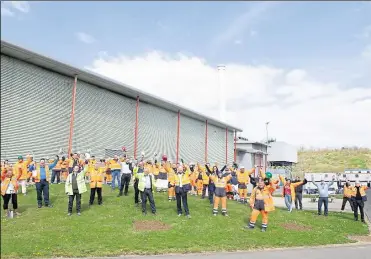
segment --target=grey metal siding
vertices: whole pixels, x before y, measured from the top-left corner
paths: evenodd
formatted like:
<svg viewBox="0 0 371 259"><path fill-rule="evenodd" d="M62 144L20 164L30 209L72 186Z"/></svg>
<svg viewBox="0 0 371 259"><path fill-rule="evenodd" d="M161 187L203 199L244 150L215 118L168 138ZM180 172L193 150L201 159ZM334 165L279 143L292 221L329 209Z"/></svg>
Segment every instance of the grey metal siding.
<svg viewBox="0 0 371 259"><path fill-rule="evenodd" d="M220 128L209 124L208 127L208 162L213 163L217 162L220 164L224 164L225 162L226 147L225 136L225 129Z"/></svg>
<svg viewBox="0 0 371 259"><path fill-rule="evenodd" d="M181 115L180 122L180 155L179 159L182 158L186 163L193 162L198 162L203 163L205 154L205 122L200 121Z"/></svg>
<svg viewBox="0 0 371 259"><path fill-rule="evenodd" d="M178 114L147 103L140 102L139 108L138 137L138 143L137 156L140 157L142 151L145 153L145 159L152 158L154 153L158 153L159 159L163 154L167 155L169 160L175 161L176 157L177 122L178 118Z"/></svg>
<svg viewBox="0 0 371 259"><path fill-rule="evenodd" d="M91 148L91 154L97 157L105 157L105 149L120 150L122 146L126 147L128 156L133 156L134 148L134 135L136 111L136 100L131 99L102 88L77 80L75 118L73 144L73 150L84 153Z"/></svg>
<svg viewBox="0 0 371 259"><path fill-rule="evenodd" d="M33 153L36 159L57 154L60 148L64 148L68 145L69 129L69 121L71 109L71 95L73 83L72 79L25 62L2 54L1 57L1 158L15 161L18 155L24 155L28 153Z"/></svg>
<svg viewBox="0 0 371 259"><path fill-rule="evenodd" d="M234 162L234 132L229 130L228 131L228 160L228 164L230 164Z"/></svg>

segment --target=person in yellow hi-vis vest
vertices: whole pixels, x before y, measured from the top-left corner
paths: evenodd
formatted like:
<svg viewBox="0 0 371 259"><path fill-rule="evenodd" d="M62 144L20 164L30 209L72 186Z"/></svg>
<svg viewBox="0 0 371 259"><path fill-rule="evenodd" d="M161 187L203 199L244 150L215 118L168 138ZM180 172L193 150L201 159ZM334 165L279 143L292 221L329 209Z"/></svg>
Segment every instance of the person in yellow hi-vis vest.
<svg viewBox="0 0 371 259"><path fill-rule="evenodd" d="M98 205L102 205L102 186L104 179L104 174L103 176L104 169L105 167L103 163L95 163L93 169L89 168L88 169L90 176L90 195L89 206L93 205L95 197L95 193L97 193L98 197Z"/></svg>
<svg viewBox="0 0 371 259"><path fill-rule="evenodd" d="M184 173L184 167L180 165L177 169L177 173L174 176L170 183L171 186L176 189L175 190L177 203L177 208L178 216L181 216L183 212L182 209L182 204L183 202L183 207L187 218L191 218L189 211L187 198L187 194L191 189L191 185L189 175L190 177L190 172L188 168Z"/></svg>
<svg viewBox="0 0 371 259"><path fill-rule="evenodd" d="M248 193L247 187L250 181L250 177L249 177L252 172L253 171L247 172L245 171L245 167L243 166L241 166L237 173L238 188L238 192L241 204L242 203L247 203L247 191Z"/></svg>
<svg viewBox="0 0 371 259"><path fill-rule="evenodd" d="M226 164L220 171L216 166L214 166L214 170L212 175L210 168L206 164L207 173L210 178L210 180L214 182L215 187L214 194L213 215L216 216L218 213L219 204L221 203L222 209L222 215L224 216L228 216L227 209L227 199L226 188L228 181L233 177L229 174L230 175L224 175L223 173L226 168Z"/></svg>
<svg viewBox="0 0 371 259"><path fill-rule="evenodd" d="M29 167L30 171L36 171L33 177L36 185L37 194L37 198L38 208L42 208L42 194L44 197L44 201L45 207L52 207L52 206L49 201L49 188L50 170L52 170L57 164L59 160L59 157L57 156L52 165L46 165L46 163L45 159L41 159L39 164L35 166L33 165Z"/></svg>
<svg viewBox="0 0 371 259"><path fill-rule="evenodd" d="M244 228L250 229L254 229L257 218L262 213L262 232L266 231L268 224L268 213L274 211L275 209L273 202L272 194L277 188L275 184L271 182L268 178L263 179L259 178L257 185L253 190L250 197L250 206L252 209L252 211L249 224Z"/></svg>
<svg viewBox="0 0 371 259"><path fill-rule="evenodd" d="M23 160L23 156L18 156L18 161L15 163L14 168L14 174L19 178L17 178L23 194L26 195L27 193L27 187L28 169L28 162Z"/></svg>
<svg viewBox="0 0 371 259"><path fill-rule="evenodd" d="M18 189L18 184L17 177L13 172L14 169L11 167L4 168L6 167L4 167L2 171L1 180L1 193L3 200L3 204L4 214L5 218L7 216L9 211L8 206L9 202L11 199L14 212L15 215L20 216L21 214L17 211L18 209L17 195Z"/></svg>

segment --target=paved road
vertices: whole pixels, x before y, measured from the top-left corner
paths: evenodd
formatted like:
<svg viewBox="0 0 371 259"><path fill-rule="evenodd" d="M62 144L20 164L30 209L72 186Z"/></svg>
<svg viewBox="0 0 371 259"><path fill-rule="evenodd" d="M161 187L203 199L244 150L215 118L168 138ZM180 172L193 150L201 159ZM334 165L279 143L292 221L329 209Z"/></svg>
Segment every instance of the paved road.
<svg viewBox="0 0 371 259"><path fill-rule="evenodd" d="M313 210L317 211L318 207L318 202L312 202L311 203L310 198L303 198L303 202L302 200L304 210ZM329 203L328 207L329 211L335 211L339 212L341 208L342 202L342 200L340 199L336 199L331 203ZM276 207L282 207L286 208L286 206L283 198L281 197L274 197L274 203ZM347 212L351 212L351 209L349 203L346 204L345 211ZM370 195L367 197L371 197L371 192ZM322 206L322 210L324 209Z"/></svg>
<svg viewBox="0 0 371 259"><path fill-rule="evenodd" d="M368 199L368 200L365 204L365 212L366 216L371 224L371 188L366 191L366 192Z"/></svg>
<svg viewBox="0 0 371 259"><path fill-rule="evenodd" d="M231 259L244 259L248 258L271 259L295 259L299 258L320 259L328 259L332 258L341 259L347 259L351 258L362 259L370 259L371 249L371 244L359 245L338 246L322 248L305 248L287 249L263 251L245 252L227 253L205 254L177 255L155 256L132 256L110 257L109 259L171 259L175 258L184 259L222 259L226 258ZM102 259L107 259L107 258L100 258Z"/></svg>

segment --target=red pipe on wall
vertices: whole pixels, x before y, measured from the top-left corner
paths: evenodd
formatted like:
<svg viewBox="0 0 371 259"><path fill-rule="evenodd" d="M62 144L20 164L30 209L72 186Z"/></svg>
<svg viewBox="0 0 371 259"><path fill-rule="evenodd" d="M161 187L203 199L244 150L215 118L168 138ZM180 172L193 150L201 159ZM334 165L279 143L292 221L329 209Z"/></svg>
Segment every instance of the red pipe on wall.
<svg viewBox="0 0 371 259"><path fill-rule="evenodd" d="M226 162L225 162L227 165L228 161L228 128L226 128Z"/></svg>
<svg viewBox="0 0 371 259"><path fill-rule="evenodd" d="M75 75L73 88L72 91L72 103L70 120L69 133L68 153L67 156L69 157L72 151L72 142L73 138L74 120L75 113L76 97L77 79L77 75Z"/></svg>
<svg viewBox="0 0 371 259"><path fill-rule="evenodd" d="M206 124L205 135L205 163L209 162L208 161L208 120L206 120Z"/></svg>
<svg viewBox="0 0 371 259"><path fill-rule="evenodd" d="M177 127L177 138L176 153L176 163L178 163L179 157L179 151L180 135L180 110L178 110L178 114Z"/></svg>
<svg viewBox="0 0 371 259"><path fill-rule="evenodd" d="M236 145L237 137L237 133L235 129L234 140L234 162L236 163L237 162L236 160L237 152Z"/></svg>
<svg viewBox="0 0 371 259"><path fill-rule="evenodd" d="M138 128L139 112L139 96L137 96L136 103L136 117L135 128L134 145L134 159L137 159L137 151L138 135Z"/></svg>

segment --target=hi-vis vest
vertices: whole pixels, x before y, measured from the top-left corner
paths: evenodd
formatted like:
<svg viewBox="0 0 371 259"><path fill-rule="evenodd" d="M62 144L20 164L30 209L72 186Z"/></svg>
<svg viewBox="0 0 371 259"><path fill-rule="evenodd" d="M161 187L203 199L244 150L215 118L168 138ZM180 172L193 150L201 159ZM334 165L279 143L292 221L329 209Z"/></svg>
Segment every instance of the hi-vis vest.
<svg viewBox="0 0 371 259"><path fill-rule="evenodd" d="M121 170L121 164L119 160L116 162L115 160L111 160L109 163L109 168L112 170Z"/></svg>
<svg viewBox="0 0 371 259"><path fill-rule="evenodd" d="M102 183L104 179L103 173L101 173L99 169L97 170L93 169L95 170L90 173L90 188L102 188Z"/></svg>
<svg viewBox="0 0 371 259"><path fill-rule="evenodd" d="M40 165L37 165L36 171L36 175L34 177L35 182L40 182ZM44 168L45 168L46 177L46 181L49 181L50 177L49 166L47 165L46 164Z"/></svg>
<svg viewBox="0 0 371 259"><path fill-rule="evenodd" d="M15 193L17 193L19 185L18 187L18 183L17 178L14 174L11 178L7 177L2 180L1 185L1 195L5 195L6 193L6 191L10 182L12 182L12 185L13 183Z"/></svg>
<svg viewBox="0 0 371 259"><path fill-rule="evenodd" d="M19 180L26 180L28 177L28 172L27 166L28 168L28 163L25 161L21 162L16 162L16 164L14 166L14 173L18 178L19 176Z"/></svg>
<svg viewBox="0 0 371 259"><path fill-rule="evenodd" d="M266 186L262 189L260 189L257 187L254 188L251 194L250 201L250 205L253 206L254 206L256 200L263 200L264 202L264 211L268 212L276 210L275 209L275 207L274 207L272 194L276 189L274 185L272 184L268 186Z"/></svg>

